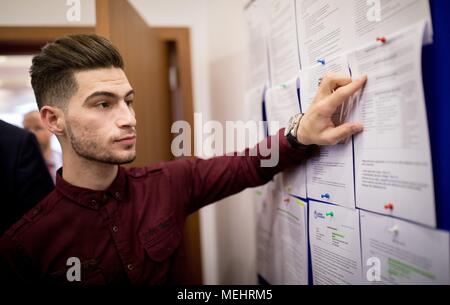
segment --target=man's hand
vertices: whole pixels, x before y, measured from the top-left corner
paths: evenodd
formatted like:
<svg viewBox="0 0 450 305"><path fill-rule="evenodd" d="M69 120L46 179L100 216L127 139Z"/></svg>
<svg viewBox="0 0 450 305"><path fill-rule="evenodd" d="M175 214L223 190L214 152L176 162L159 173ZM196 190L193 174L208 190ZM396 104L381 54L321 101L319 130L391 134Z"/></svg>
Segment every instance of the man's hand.
<svg viewBox="0 0 450 305"><path fill-rule="evenodd" d="M297 133L297 138L299 142L305 145L309 145L313 144L320 145L334 145L354 134L362 131L363 127L361 123L345 123L336 127L332 120L333 115L339 106L343 104L347 99L363 87L367 79L367 75L358 80L353 81L350 77L329 74L323 80L319 88L315 98L308 111L301 120Z"/></svg>

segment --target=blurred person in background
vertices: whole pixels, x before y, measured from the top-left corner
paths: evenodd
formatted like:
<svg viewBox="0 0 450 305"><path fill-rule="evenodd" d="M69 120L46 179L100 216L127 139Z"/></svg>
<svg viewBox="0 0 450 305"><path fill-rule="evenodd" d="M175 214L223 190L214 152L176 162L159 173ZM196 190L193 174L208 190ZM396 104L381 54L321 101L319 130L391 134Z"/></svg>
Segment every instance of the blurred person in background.
<svg viewBox="0 0 450 305"><path fill-rule="evenodd" d="M0 120L0 189L1 193L0 204L0 236L14 223L20 219L24 214L39 202L54 189L54 186L39 148L38 142L33 134Z"/></svg>
<svg viewBox="0 0 450 305"><path fill-rule="evenodd" d="M24 115L23 124L24 128L28 131L33 133L36 137L39 143L43 157L44 157L47 166L54 183L56 180L56 172L62 165L62 157L60 152L52 149L51 144L51 140L53 135L44 125L41 119L39 111L32 111Z"/></svg>

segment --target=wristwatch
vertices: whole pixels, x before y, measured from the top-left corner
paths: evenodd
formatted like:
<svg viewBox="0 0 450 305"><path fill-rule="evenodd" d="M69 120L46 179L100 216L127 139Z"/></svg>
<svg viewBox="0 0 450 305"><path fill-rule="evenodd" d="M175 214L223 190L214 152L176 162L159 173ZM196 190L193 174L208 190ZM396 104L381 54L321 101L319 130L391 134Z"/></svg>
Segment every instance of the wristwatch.
<svg viewBox="0 0 450 305"><path fill-rule="evenodd" d="M291 117L285 130L285 134L284 134L288 142L290 143L292 147L297 149L305 146L298 141L297 134L301 119L303 118L304 114L300 113L296 115L292 117Z"/></svg>

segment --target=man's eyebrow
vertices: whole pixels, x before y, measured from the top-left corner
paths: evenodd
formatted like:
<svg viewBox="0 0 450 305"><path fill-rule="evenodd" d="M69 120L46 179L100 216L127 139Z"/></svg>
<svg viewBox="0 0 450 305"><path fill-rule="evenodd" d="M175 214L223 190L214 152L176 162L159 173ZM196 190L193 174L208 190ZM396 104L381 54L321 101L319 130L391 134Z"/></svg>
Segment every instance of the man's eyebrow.
<svg viewBox="0 0 450 305"><path fill-rule="evenodd" d="M91 94L85 99L85 103L89 100L94 97L101 96L105 96L114 98L118 98L118 95L115 94L111 92L107 91L97 91ZM130 90L130 91L126 93L125 97L127 97L133 94L135 94L135 92L134 90Z"/></svg>

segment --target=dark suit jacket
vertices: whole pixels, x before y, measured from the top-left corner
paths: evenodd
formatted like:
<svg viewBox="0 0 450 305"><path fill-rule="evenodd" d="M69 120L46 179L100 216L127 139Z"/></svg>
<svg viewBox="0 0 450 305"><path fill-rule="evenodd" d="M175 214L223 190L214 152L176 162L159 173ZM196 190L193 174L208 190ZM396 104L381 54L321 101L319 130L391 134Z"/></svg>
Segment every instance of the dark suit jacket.
<svg viewBox="0 0 450 305"><path fill-rule="evenodd" d="M54 185L47 168L38 143L34 135L22 129L9 124L0 120L0 236L26 212L39 202L54 189Z"/></svg>

